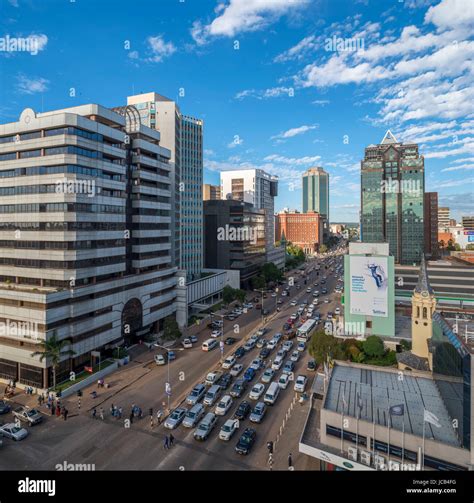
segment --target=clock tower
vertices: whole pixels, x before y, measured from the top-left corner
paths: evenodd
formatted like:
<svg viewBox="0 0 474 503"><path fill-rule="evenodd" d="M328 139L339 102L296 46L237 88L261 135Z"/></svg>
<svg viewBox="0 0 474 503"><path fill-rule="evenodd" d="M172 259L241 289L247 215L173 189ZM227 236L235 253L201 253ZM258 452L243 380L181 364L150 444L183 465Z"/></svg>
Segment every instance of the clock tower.
<svg viewBox="0 0 474 503"><path fill-rule="evenodd" d="M429 341L432 335L432 327L433 317L436 307L436 300L433 289L431 288L428 277L424 255L422 253L422 257L417 285L414 290L412 297L412 353L420 358L427 358L431 370L432 366L432 356L429 350Z"/></svg>

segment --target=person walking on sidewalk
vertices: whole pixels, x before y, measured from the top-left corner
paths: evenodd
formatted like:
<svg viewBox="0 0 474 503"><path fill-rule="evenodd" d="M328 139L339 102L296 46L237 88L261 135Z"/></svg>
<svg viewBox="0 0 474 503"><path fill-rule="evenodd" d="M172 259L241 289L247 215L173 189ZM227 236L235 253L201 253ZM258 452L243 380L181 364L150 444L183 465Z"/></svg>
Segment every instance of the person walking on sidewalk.
<svg viewBox="0 0 474 503"><path fill-rule="evenodd" d="M95 407L92 411L92 418L95 419L96 419L97 415L97 411Z"/></svg>
<svg viewBox="0 0 474 503"><path fill-rule="evenodd" d="M174 441L174 437L170 432L169 439L169 446L171 447L173 445Z"/></svg>
<svg viewBox="0 0 474 503"><path fill-rule="evenodd" d="M288 468L290 471L293 467L292 457L292 453L290 452L288 456Z"/></svg>
<svg viewBox="0 0 474 503"><path fill-rule="evenodd" d="M64 407L63 410L63 416L65 422L67 419L68 413L68 409Z"/></svg>
<svg viewBox="0 0 474 503"><path fill-rule="evenodd" d="M99 414L100 416L100 418L103 422L104 418L104 410L101 406Z"/></svg>
<svg viewBox="0 0 474 503"><path fill-rule="evenodd" d="M169 449L170 448L169 445L169 440L168 435L166 435L164 441L164 447L165 449Z"/></svg>
<svg viewBox="0 0 474 503"><path fill-rule="evenodd" d="M123 418L122 417L123 411L122 407L118 407L117 414L116 418L119 419Z"/></svg>

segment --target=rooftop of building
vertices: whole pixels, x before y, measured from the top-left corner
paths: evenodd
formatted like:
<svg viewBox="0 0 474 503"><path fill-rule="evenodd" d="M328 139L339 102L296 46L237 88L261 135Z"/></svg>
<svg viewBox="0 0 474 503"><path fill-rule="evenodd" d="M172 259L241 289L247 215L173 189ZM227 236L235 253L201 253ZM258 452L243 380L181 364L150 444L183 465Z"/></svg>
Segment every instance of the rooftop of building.
<svg viewBox="0 0 474 503"><path fill-rule="evenodd" d="M406 372L401 380L398 369L379 369L366 365L336 363L331 373L324 405L324 409L356 418L359 414L358 409L359 395L361 406L359 419L365 421L387 427L389 423L389 407L404 404L405 414L401 416L391 415L391 427L402 432L404 426L405 432L419 437L423 436L424 409L428 410L436 416L441 424L440 429L425 421L425 437L439 442L459 447L460 442L452 425L451 419L434 380L415 374L409 376ZM458 400L463 399L458 394L458 388L446 381L446 386L451 386L453 399Z"/></svg>

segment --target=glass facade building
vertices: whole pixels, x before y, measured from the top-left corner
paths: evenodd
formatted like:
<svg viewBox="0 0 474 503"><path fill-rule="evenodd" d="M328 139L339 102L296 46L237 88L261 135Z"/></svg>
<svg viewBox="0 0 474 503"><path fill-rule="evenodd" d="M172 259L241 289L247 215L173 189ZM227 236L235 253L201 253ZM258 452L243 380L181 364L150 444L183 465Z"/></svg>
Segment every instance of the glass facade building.
<svg viewBox="0 0 474 503"><path fill-rule="evenodd" d="M381 144L367 146L364 159L361 164L361 242L388 242L390 252L395 258L395 263L406 264L419 263L424 249L424 158L418 153L418 145L414 144L403 145L396 140L388 131Z"/></svg>
<svg viewBox="0 0 474 503"><path fill-rule="evenodd" d="M309 168L303 175L302 180L302 203L303 213L312 212L319 212L329 223L329 174L321 168Z"/></svg>

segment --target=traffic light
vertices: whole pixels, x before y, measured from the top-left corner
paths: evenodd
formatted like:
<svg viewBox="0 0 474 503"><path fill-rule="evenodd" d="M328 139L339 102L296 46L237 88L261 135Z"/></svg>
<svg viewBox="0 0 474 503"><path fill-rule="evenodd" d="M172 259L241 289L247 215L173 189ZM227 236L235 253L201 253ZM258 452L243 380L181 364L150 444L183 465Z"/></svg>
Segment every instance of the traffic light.
<svg viewBox="0 0 474 503"><path fill-rule="evenodd" d="M78 390L77 393L77 397L80 398L83 396L83 392L80 390Z"/></svg>
<svg viewBox="0 0 474 503"><path fill-rule="evenodd" d="M153 416L153 408L150 408L149 411L149 416Z"/></svg>
<svg viewBox="0 0 474 503"><path fill-rule="evenodd" d="M273 441L269 441L268 443L267 441L267 447L269 451L270 454L273 454L273 450L274 446Z"/></svg>

